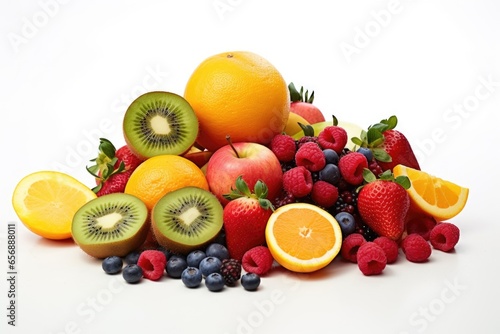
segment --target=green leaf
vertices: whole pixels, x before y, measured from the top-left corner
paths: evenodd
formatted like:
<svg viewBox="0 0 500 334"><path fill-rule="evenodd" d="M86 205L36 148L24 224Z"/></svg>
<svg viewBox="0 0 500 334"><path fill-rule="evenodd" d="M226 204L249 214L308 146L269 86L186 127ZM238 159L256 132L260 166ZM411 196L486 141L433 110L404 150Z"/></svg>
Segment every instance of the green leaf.
<svg viewBox="0 0 500 334"><path fill-rule="evenodd" d="M410 180L407 176L401 175L397 177L396 176L395 180L397 183L401 185L404 189L409 189L411 186L411 182Z"/></svg>
<svg viewBox="0 0 500 334"><path fill-rule="evenodd" d="M394 177L391 170L387 170L380 174L379 177L382 180L386 180L393 181L394 179Z"/></svg>
<svg viewBox="0 0 500 334"><path fill-rule="evenodd" d="M111 159L115 157L116 148L115 147L110 141L104 138L100 138L100 142L99 149L101 151L108 157Z"/></svg>
<svg viewBox="0 0 500 334"><path fill-rule="evenodd" d="M302 96L300 92L296 89L295 85L291 82L288 86L288 90L289 88L291 102L295 102L302 101Z"/></svg>
<svg viewBox="0 0 500 334"><path fill-rule="evenodd" d="M375 159L382 162L390 162L392 161L392 157L382 148L373 148L372 151Z"/></svg>
<svg viewBox="0 0 500 334"><path fill-rule="evenodd" d="M368 168L364 168L363 171L363 179L368 183L375 181L377 178L373 172L369 169Z"/></svg>
<svg viewBox="0 0 500 334"><path fill-rule="evenodd" d="M390 130L395 128L397 125L398 121L396 116L394 115L392 116L391 116L387 119L382 120L381 123L385 124L387 127L386 131L387 130Z"/></svg>
<svg viewBox="0 0 500 334"><path fill-rule="evenodd" d="M251 196L251 192L247 184L244 180L241 175L236 179L235 184L236 188L240 193L249 197Z"/></svg>
<svg viewBox="0 0 500 334"><path fill-rule="evenodd" d="M86 168L89 173L96 178L100 178L99 174L98 176L99 167L96 165L94 165L89 167L87 166Z"/></svg>
<svg viewBox="0 0 500 334"><path fill-rule="evenodd" d="M303 124L299 122L298 123L298 124L301 128L304 133L304 136L314 136L314 129L311 125L307 124Z"/></svg>
<svg viewBox="0 0 500 334"><path fill-rule="evenodd" d="M376 128L370 128L367 133L367 141L370 146L372 146L372 143L377 140L381 138L383 138L382 132L381 132Z"/></svg>
<svg viewBox="0 0 500 334"><path fill-rule="evenodd" d="M268 199L260 198L258 200L259 204L262 208L266 210L271 209L273 212L274 210L274 208L272 204Z"/></svg>
<svg viewBox="0 0 500 334"><path fill-rule="evenodd" d="M361 147L363 146L363 142L360 138L356 137L352 137L351 140L352 143L356 145Z"/></svg>
<svg viewBox="0 0 500 334"><path fill-rule="evenodd" d="M338 120L336 116L334 115L332 115L333 123L334 126L337 126L338 124Z"/></svg>
<svg viewBox="0 0 500 334"><path fill-rule="evenodd" d="M376 123L369 127L369 131L371 129L375 129L382 133L388 129L388 128L387 124L381 123Z"/></svg>
<svg viewBox="0 0 500 334"><path fill-rule="evenodd" d="M305 102L312 104L314 100L314 91L312 91L310 97L305 100Z"/></svg>
<svg viewBox="0 0 500 334"><path fill-rule="evenodd" d="M260 180L258 180L255 184L254 188L254 192L258 199L266 199L268 194L268 188L264 182Z"/></svg>

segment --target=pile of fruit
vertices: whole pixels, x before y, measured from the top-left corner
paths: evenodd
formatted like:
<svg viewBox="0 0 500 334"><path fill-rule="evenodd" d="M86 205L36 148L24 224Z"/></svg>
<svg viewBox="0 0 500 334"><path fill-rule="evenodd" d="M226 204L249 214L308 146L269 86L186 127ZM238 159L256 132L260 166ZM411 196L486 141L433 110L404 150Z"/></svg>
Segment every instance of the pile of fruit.
<svg viewBox="0 0 500 334"><path fill-rule="evenodd" d="M339 254L343 261L355 262L364 275L380 274L387 265L398 260L400 248L408 261L421 262L428 260L433 248L447 252L453 250L459 239L459 228L448 221L462 211L467 201L468 189L421 171L407 138L396 129L397 119L395 115L374 124L365 130L355 124L336 120L327 121L321 111L313 104L314 94L286 83L275 67L263 58L250 52L227 52L209 57L196 68L187 83L183 96L170 92L149 92L140 96L124 111L123 122L124 145L117 149L109 140L101 138L97 156L87 168L97 182L91 187L64 173L53 171L35 172L21 179L13 193L13 206L20 219L32 232L49 239L73 239L83 252L102 261L102 269L109 274L121 273L128 283L137 283L143 279L158 280L167 277L180 279L187 287L198 287L203 281L210 291L219 291L238 282L247 290L256 290L262 278L279 265L293 272L312 272L327 267Z"/></svg>

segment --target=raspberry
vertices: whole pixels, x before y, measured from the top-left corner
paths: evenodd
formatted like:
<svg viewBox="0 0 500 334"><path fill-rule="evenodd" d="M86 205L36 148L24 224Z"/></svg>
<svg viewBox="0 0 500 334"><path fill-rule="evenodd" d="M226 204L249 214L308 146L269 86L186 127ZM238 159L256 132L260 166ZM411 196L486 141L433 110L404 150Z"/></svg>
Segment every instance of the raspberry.
<svg viewBox="0 0 500 334"><path fill-rule="evenodd" d="M160 279L163 275L166 266L167 258L164 252L157 250L146 250L141 253L137 262L138 266L142 269L144 277L151 280L155 281Z"/></svg>
<svg viewBox="0 0 500 334"><path fill-rule="evenodd" d="M338 167L342 176L346 182L352 185L360 185L363 181L363 170L368 167L368 163L364 155L360 153L356 152L352 152L343 156L340 158Z"/></svg>
<svg viewBox="0 0 500 334"><path fill-rule="evenodd" d="M220 272L224 279L226 285L231 286L235 284L235 282L239 280L241 276L241 271L242 269L240 261L239 261L235 259L224 259L223 261L222 259L222 264L220 270Z"/></svg>
<svg viewBox="0 0 500 334"><path fill-rule="evenodd" d="M414 233L406 236L401 243L401 247L407 259L412 262L424 262L430 257L431 253L431 248L428 242L419 234Z"/></svg>
<svg viewBox="0 0 500 334"><path fill-rule="evenodd" d="M377 244L373 242L366 242L360 246L357 255L357 263L359 268L363 274L367 276L372 275L377 275L381 273L385 269L387 262L387 258L385 253L383 249Z"/></svg>
<svg viewBox="0 0 500 334"><path fill-rule="evenodd" d="M346 237L343 241L341 248L341 256L345 259L353 263L357 263L357 253L360 246L367 242L361 234L357 233L352 233Z"/></svg>
<svg viewBox="0 0 500 334"><path fill-rule="evenodd" d="M311 142L318 144L318 138L315 136L304 136L299 139L298 139L296 143L297 149L299 148L306 143Z"/></svg>
<svg viewBox="0 0 500 334"><path fill-rule="evenodd" d="M289 170L283 174L283 187L285 191L291 195L296 198L305 197L311 192L313 185L312 177L310 171L303 166L299 166Z"/></svg>
<svg viewBox="0 0 500 334"><path fill-rule="evenodd" d="M326 160L322 150L316 143L309 142L302 145L297 151L295 155L295 159L297 166L303 166L312 172L319 171L324 168L326 164Z"/></svg>
<svg viewBox="0 0 500 334"><path fill-rule="evenodd" d="M295 140L291 136L283 134L279 134L274 136L270 144L270 148L272 152L273 152L280 162L289 162L293 160L295 156L296 150Z"/></svg>
<svg viewBox="0 0 500 334"><path fill-rule="evenodd" d="M346 130L341 127L337 126L326 126L318 135L318 143L322 149L332 149L339 154L341 153L347 143L348 137Z"/></svg>
<svg viewBox="0 0 500 334"><path fill-rule="evenodd" d="M270 271L273 265L274 259L269 250L266 246L256 246L245 253L242 259L242 265L243 269L247 272L256 274L260 276L264 275Z"/></svg>
<svg viewBox="0 0 500 334"><path fill-rule="evenodd" d="M311 195L312 200L319 206L324 208L328 208L334 205L338 198L338 191L337 187L325 181L320 180L314 183L312 188Z"/></svg>
<svg viewBox="0 0 500 334"><path fill-rule="evenodd" d="M386 255L387 259L387 264L389 264L393 263L397 260L399 253L399 247L396 241L384 236L380 236L373 240L373 242L380 246L384 251Z"/></svg>
<svg viewBox="0 0 500 334"><path fill-rule="evenodd" d="M406 224L407 234L411 234L415 233L421 235L425 240L429 240L430 234L436 223L435 219L431 217L425 216L418 216L420 217L415 217L409 220Z"/></svg>
<svg viewBox="0 0 500 334"><path fill-rule="evenodd" d="M436 249L446 252L451 251L459 241L460 234L460 230L455 224L443 222L438 224L431 230L430 235L430 242L432 246Z"/></svg>

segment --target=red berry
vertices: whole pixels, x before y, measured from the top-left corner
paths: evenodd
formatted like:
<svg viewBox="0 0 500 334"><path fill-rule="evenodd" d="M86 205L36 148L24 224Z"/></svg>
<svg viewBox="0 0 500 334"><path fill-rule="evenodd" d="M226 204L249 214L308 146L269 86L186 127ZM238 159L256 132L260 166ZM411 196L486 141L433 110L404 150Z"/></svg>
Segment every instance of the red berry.
<svg viewBox="0 0 500 334"><path fill-rule="evenodd" d="M406 224L407 234L414 234L412 233L420 234L425 240L429 240L430 234L432 229L436 226L436 222L434 218L426 216L420 216L410 219Z"/></svg>
<svg viewBox="0 0 500 334"><path fill-rule="evenodd" d="M266 246L257 246L247 251L244 255L242 261L242 266L245 271L250 273L254 273L260 276L264 275L270 271L273 265L274 259L269 250Z"/></svg>
<svg viewBox="0 0 500 334"><path fill-rule="evenodd" d="M318 135L318 143L322 149L332 149L339 154L341 153L347 143L348 137L346 130L341 127L337 126L326 126Z"/></svg>
<svg viewBox="0 0 500 334"><path fill-rule="evenodd" d="M286 192L297 198L303 197L308 195L311 191L313 186L313 182L311 172L303 166L299 166L293 168L289 170L283 174L283 187Z"/></svg>
<svg viewBox="0 0 500 334"><path fill-rule="evenodd" d="M373 242L366 242L360 246L357 255L357 263L359 268L364 275L377 275L381 273L385 269L387 262L387 258L385 253L383 249L377 244Z"/></svg>
<svg viewBox="0 0 500 334"><path fill-rule="evenodd" d="M345 259L353 263L357 263L357 253L360 246L367 242L362 234L356 233L352 233L346 237L343 241L341 248L341 256Z"/></svg>
<svg viewBox="0 0 500 334"><path fill-rule="evenodd" d="M283 134L279 134L274 136L270 144L270 148L272 152L273 152L280 162L289 162L293 160L295 156L296 151L296 147L295 140L291 136Z"/></svg>
<svg viewBox="0 0 500 334"><path fill-rule="evenodd" d="M438 224L431 230L430 235L430 242L432 246L436 249L446 252L451 251L455 246L458 242L460 237L460 230L455 224L443 222Z"/></svg>
<svg viewBox="0 0 500 334"><path fill-rule="evenodd" d="M338 191L337 187L325 181L319 180L313 184L313 187L311 193L311 197L314 202L319 206L324 208L328 208L334 205L338 198Z"/></svg>
<svg viewBox="0 0 500 334"><path fill-rule="evenodd" d="M165 253L161 251L157 250L146 250L141 253L137 262L138 266L142 269L144 277L151 280L155 281L160 279L163 275L165 268L167 260Z"/></svg>
<svg viewBox="0 0 500 334"><path fill-rule="evenodd" d="M431 248L428 242L419 234L414 233L406 236L401 243L401 247L407 259L412 262L424 262L430 257L431 253Z"/></svg>
<svg viewBox="0 0 500 334"><path fill-rule="evenodd" d="M363 181L363 170L368 167L368 163L366 158L363 154L356 152L352 152L341 157L338 165L341 175L345 181L352 185L360 185Z"/></svg>
<svg viewBox="0 0 500 334"><path fill-rule="evenodd" d="M395 262L397 260L399 253L399 247L397 242L389 238L384 236L381 236L376 238L373 242L380 246L384 251L386 255L387 259L387 264L391 264Z"/></svg>
<svg viewBox="0 0 500 334"><path fill-rule="evenodd" d="M296 166L303 166L312 172L319 171L325 167L326 161L325 157L321 148L316 144L312 142L309 142L302 145L297 151L295 155Z"/></svg>

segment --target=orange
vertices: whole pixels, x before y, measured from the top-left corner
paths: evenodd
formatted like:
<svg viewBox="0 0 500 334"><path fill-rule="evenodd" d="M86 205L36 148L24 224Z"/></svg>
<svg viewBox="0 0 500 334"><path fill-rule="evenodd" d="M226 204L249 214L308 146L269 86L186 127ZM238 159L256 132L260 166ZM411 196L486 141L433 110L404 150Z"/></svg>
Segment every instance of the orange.
<svg viewBox="0 0 500 334"><path fill-rule="evenodd" d="M269 143L274 135L282 132L287 123L290 107L289 91L286 83L280 73L269 61L254 53L243 51L235 51L216 54L202 61L189 78L185 88L184 96L194 110L199 120L199 131L197 143L212 152L227 144L226 135L230 135L233 142L256 142L264 145Z"/></svg>
<svg viewBox="0 0 500 334"><path fill-rule="evenodd" d="M187 186L194 186L208 190L208 184L204 174L196 164L183 157L175 155L159 155L147 159L136 168L131 175L128 181L124 192L135 196L142 200L150 211L158 200L168 192Z"/></svg>
<svg viewBox="0 0 500 334"><path fill-rule="evenodd" d="M303 131L299 124L297 123L300 123L304 125L310 125L310 123L301 116L293 112L291 112L290 111L288 120L283 132L291 136L292 136L301 131Z"/></svg>
<svg viewBox="0 0 500 334"><path fill-rule="evenodd" d="M326 211L314 205L306 203L291 203L278 208L273 213L270 217L267 224L265 234L268 247L275 260L282 266L294 272L311 272L316 271L326 266L336 257L340 250L342 242L342 235L340 227L338 223L332 215Z"/></svg>
<svg viewBox="0 0 500 334"><path fill-rule="evenodd" d="M95 193L89 188L71 176L64 173L53 171L40 171L28 175L21 179L14 190L12 198L12 204L15 211L21 221L29 230L38 235L48 239L58 240L71 238L71 227L74 214L87 202L97 197Z"/></svg>
<svg viewBox="0 0 500 334"><path fill-rule="evenodd" d="M465 206L468 197L469 189L457 185L451 182L431 175L425 172L407 167L403 165L398 165L393 168L393 173L395 177L403 175L408 177L411 182L411 186L407 191L410 197L411 201L413 207L420 211L433 217L440 222L452 218L461 212Z"/></svg>

